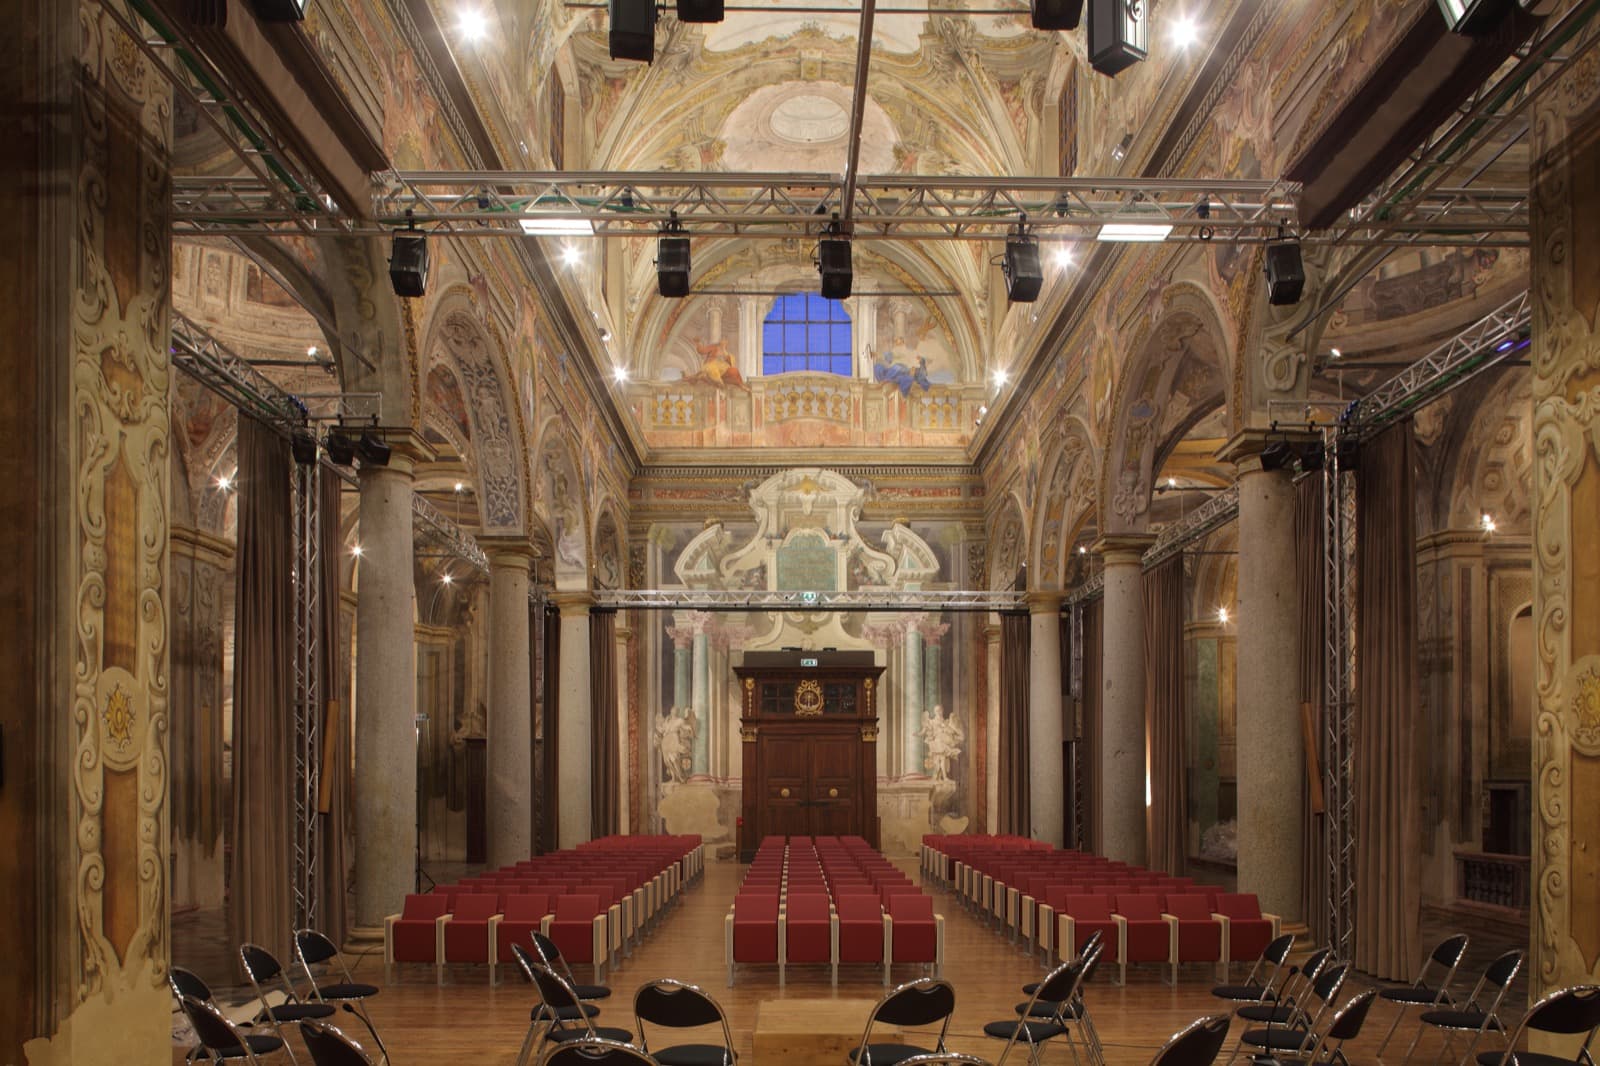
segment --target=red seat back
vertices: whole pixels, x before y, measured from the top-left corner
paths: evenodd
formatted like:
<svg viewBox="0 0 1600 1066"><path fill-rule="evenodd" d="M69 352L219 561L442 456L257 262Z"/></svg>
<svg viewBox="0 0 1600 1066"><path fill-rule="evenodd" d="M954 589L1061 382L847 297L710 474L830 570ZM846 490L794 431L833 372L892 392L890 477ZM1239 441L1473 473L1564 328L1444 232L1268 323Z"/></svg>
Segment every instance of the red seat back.
<svg viewBox="0 0 1600 1066"><path fill-rule="evenodd" d="M1116 898L1116 911L1129 921L1161 921L1160 897L1153 895L1142 894L1119 894Z"/></svg>
<svg viewBox="0 0 1600 1066"><path fill-rule="evenodd" d="M560 895L554 902L553 914L556 921L567 921L592 918L601 911L600 901L595 895Z"/></svg>
<svg viewBox="0 0 1600 1066"><path fill-rule="evenodd" d="M449 895L437 893L419 895L409 894L405 897L402 913L402 921L432 921L449 912L451 899Z"/></svg>
<svg viewBox="0 0 1600 1066"><path fill-rule="evenodd" d="M497 895L484 894L480 895L464 895L456 898L453 911L453 922L481 922L498 913L499 901Z"/></svg>
<svg viewBox="0 0 1600 1066"><path fill-rule="evenodd" d="M922 918L931 919L933 915L933 902L930 896L919 894L896 894L889 896L887 910L893 920L917 919Z"/></svg>
<svg viewBox="0 0 1600 1066"><path fill-rule="evenodd" d="M548 901L545 893L531 893L511 896L505 902L504 917L507 922L537 922L548 912Z"/></svg>
<svg viewBox="0 0 1600 1066"><path fill-rule="evenodd" d="M1220 893L1216 899L1217 912L1232 919L1241 920L1261 920L1262 914L1257 897L1254 893Z"/></svg>
<svg viewBox="0 0 1600 1066"><path fill-rule="evenodd" d="M1166 910L1183 921L1207 921L1211 919L1211 913L1206 896L1195 894L1169 894L1166 898Z"/></svg>
<svg viewBox="0 0 1600 1066"><path fill-rule="evenodd" d="M1064 912L1076 920L1111 922L1111 910L1108 896L1101 894L1083 894L1066 896Z"/></svg>

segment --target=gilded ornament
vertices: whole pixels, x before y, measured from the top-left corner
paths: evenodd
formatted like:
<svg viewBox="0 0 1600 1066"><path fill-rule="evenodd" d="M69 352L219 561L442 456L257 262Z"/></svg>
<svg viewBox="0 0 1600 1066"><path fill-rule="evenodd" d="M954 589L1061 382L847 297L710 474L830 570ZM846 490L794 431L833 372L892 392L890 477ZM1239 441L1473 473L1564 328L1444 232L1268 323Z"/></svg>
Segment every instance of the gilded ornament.
<svg viewBox="0 0 1600 1066"><path fill-rule="evenodd" d="M814 679L806 679L798 685L794 700L795 712L798 717L816 717L823 714L824 700L821 683Z"/></svg>
<svg viewBox="0 0 1600 1066"><path fill-rule="evenodd" d="M131 699L121 685L117 683L108 696L102 716L107 728L108 737L120 752L125 750L132 741L132 737L135 714Z"/></svg>
<svg viewBox="0 0 1600 1066"><path fill-rule="evenodd" d="M1592 666L1576 677L1575 691L1570 704L1576 721L1573 731L1574 741L1583 748L1592 750L1600 746L1600 666Z"/></svg>

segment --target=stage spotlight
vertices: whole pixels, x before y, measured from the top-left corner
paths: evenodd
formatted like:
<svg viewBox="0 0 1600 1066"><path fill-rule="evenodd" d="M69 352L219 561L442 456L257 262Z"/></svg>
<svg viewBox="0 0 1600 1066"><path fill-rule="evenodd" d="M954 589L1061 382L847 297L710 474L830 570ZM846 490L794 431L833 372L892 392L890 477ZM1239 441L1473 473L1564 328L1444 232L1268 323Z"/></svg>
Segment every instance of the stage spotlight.
<svg viewBox="0 0 1600 1066"><path fill-rule="evenodd" d="M721 23L724 19L724 0L677 0L678 20L685 23Z"/></svg>
<svg viewBox="0 0 1600 1066"><path fill-rule="evenodd" d="M317 462L318 454L318 445L315 437L309 430L302 428L294 430L291 439L291 447L294 460L301 465L313 465Z"/></svg>
<svg viewBox="0 0 1600 1066"><path fill-rule="evenodd" d="M653 61L656 12L656 0L609 0L610 25L609 32L609 54L612 59L630 60L648 63Z"/></svg>
<svg viewBox="0 0 1600 1066"><path fill-rule="evenodd" d="M1259 458L1261 468L1266 471L1272 471L1290 468L1295 456L1295 450L1286 438L1278 437L1267 442L1262 449Z"/></svg>
<svg viewBox="0 0 1600 1066"><path fill-rule="evenodd" d="M658 290L661 296L669 298L683 298L689 293L691 266L690 240L684 233L674 211L666 227L662 229L658 238L657 258Z"/></svg>
<svg viewBox="0 0 1600 1066"><path fill-rule="evenodd" d="M265 22L292 22L304 20L308 0L251 0L251 6L259 20Z"/></svg>
<svg viewBox="0 0 1600 1066"><path fill-rule="evenodd" d="M1043 276L1040 264L1038 240L1026 233L1024 224L1019 223L1014 233L1008 237L1001 265L1006 287L1008 301L1015 303L1031 303L1037 300L1043 283Z"/></svg>
<svg viewBox="0 0 1600 1066"><path fill-rule="evenodd" d="M1101 74L1113 76L1130 66L1145 59L1148 51L1147 40L1148 33L1147 18L1150 5L1143 3L1130 3L1125 0L1090 0L1088 38L1090 63Z"/></svg>
<svg viewBox="0 0 1600 1066"><path fill-rule="evenodd" d="M1031 18L1033 27L1038 30L1055 31L1074 31L1080 24L1084 0L1030 0Z"/></svg>
<svg viewBox="0 0 1600 1066"><path fill-rule="evenodd" d="M1295 239L1281 239L1267 245L1264 269L1268 286L1269 303L1274 306L1287 306L1297 304L1303 292L1305 277L1300 245Z"/></svg>
<svg viewBox="0 0 1600 1066"><path fill-rule="evenodd" d="M828 227L828 236L820 240L818 246L817 265L821 280L821 294L825 299L836 300L846 299L851 295L853 278L850 241L842 236L839 223L836 218Z"/></svg>
<svg viewBox="0 0 1600 1066"><path fill-rule="evenodd" d="M351 438L336 430L331 430L323 441L323 447L332 463L339 466L352 466L355 455L355 443Z"/></svg>
<svg viewBox="0 0 1600 1066"><path fill-rule="evenodd" d="M387 466L390 460L392 449L375 431L369 428L363 431L356 445L357 450L364 466Z"/></svg>
<svg viewBox="0 0 1600 1066"><path fill-rule="evenodd" d="M429 259L425 233L417 231L413 220L408 230L395 232L393 236L389 270L393 291L398 297L417 298L425 294L429 264Z"/></svg>

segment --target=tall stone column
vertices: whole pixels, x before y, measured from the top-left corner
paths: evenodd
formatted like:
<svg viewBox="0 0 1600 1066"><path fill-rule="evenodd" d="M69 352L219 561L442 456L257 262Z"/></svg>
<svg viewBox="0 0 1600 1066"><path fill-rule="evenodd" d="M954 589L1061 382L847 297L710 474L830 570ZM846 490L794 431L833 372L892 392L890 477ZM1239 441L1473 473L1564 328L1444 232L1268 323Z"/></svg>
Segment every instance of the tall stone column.
<svg viewBox="0 0 1600 1066"><path fill-rule="evenodd" d="M560 610L559 713L558 744L558 785L560 793L558 846L563 849L573 847L592 838L592 717L589 613L593 600L588 590L555 593L553 600Z"/></svg>
<svg viewBox="0 0 1600 1066"><path fill-rule="evenodd" d="M1141 534L1103 537L1096 547L1104 564L1103 640L1102 673L1104 684L1100 729L1099 803L1102 853L1110 859L1143 864L1146 852L1146 746L1144 692L1144 617L1141 557L1153 538Z"/></svg>
<svg viewBox="0 0 1600 1066"><path fill-rule="evenodd" d="M675 625L667 631L673 642L673 709L680 714L690 705L692 687L691 674L692 665L691 654L692 634L686 617L675 615Z"/></svg>
<svg viewBox="0 0 1600 1066"><path fill-rule="evenodd" d="M1302 864L1304 843L1301 803L1306 773L1299 702L1298 605L1295 584L1295 492L1289 470L1263 470L1259 457L1266 434L1249 430L1228 443L1220 455L1237 466L1240 501L1237 595L1237 737L1238 889L1256 894L1264 910L1297 920L1302 916Z"/></svg>
<svg viewBox="0 0 1600 1066"><path fill-rule="evenodd" d="M941 658L940 637L949 629L948 625L935 626L939 635L925 631L924 648L924 691L923 704L925 709L930 711L937 707L942 707L940 692L941 670Z"/></svg>
<svg viewBox="0 0 1600 1066"><path fill-rule="evenodd" d="M1587 62L1564 70L1561 83L1538 97L1533 125L1532 240L1534 455L1534 604L1536 697L1531 778L1535 790L1530 913L1532 998L1564 985L1594 981L1600 972L1600 564L1600 320L1600 273L1593 237L1600 225L1600 85Z"/></svg>
<svg viewBox="0 0 1600 1066"><path fill-rule="evenodd" d="M632 787L634 780L631 768L639 737L629 708L636 706L629 681L635 631L620 620L629 617L629 613L622 613L615 629L615 665L616 673L618 746L619 832L629 833L632 814Z"/></svg>
<svg viewBox="0 0 1600 1066"><path fill-rule="evenodd" d="M692 671L691 706L695 720L695 728L692 752L691 776L707 777L710 772L709 752L711 727L709 711L710 705L710 689L709 636L706 629L709 619L705 614L697 614L694 619L694 629L692 643Z"/></svg>
<svg viewBox="0 0 1600 1066"><path fill-rule="evenodd" d="M985 733L985 749L983 755L986 774L986 822L985 831L992 834L998 832L999 820L999 762L1000 652L1001 626L992 621L985 625L983 632L985 643L985 675L987 719Z"/></svg>
<svg viewBox="0 0 1600 1066"><path fill-rule="evenodd" d="M487 721L487 860L490 868L499 868L526 859L533 854L532 784L532 685L529 623L529 578L533 552L527 543L483 542L490 559L489 695Z"/></svg>
<svg viewBox="0 0 1600 1066"><path fill-rule="evenodd" d="M416 660L413 624L415 605L412 499L415 463L425 452L403 440L391 438L392 455L387 467L363 467L360 472L359 532L362 551L358 572L354 806L356 886L355 926L367 932L381 929L385 916L399 910L407 893L414 890L417 837L417 785Z"/></svg>
<svg viewBox="0 0 1600 1066"><path fill-rule="evenodd" d="M1029 733L1030 837L1057 846L1064 842L1064 795L1062 771L1062 678L1060 652L1060 616L1061 594L1056 591L1034 591L1028 595L1030 618L1029 697Z"/></svg>
<svg viewBox="0 0 1600 1066"><path fill-rule="evenodd" d="M925 775L926 746L922 732L924 708L922 703L924 684L922 672L923 648L922 634L914 618L907 618L903 641L902 678L902 704L903 710L902 737L904 756L903 773L907 775Z"/></svg>

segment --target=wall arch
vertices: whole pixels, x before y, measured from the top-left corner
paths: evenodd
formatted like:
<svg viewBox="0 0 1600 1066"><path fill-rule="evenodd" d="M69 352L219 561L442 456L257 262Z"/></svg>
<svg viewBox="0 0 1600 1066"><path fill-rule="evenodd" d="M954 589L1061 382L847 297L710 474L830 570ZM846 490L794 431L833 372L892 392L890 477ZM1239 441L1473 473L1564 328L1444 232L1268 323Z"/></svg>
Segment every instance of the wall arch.
<svg viewBox="0 0 1600 1066"><path fill-rule="evenodd" d="M590 588L588 523L583 500L581 473L571 442L576 439L576 431L561 416L552 416L542 425L536 450L538 501L552 542L551 577L556 589L564 591L584 590Z"/></svg>

